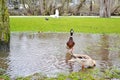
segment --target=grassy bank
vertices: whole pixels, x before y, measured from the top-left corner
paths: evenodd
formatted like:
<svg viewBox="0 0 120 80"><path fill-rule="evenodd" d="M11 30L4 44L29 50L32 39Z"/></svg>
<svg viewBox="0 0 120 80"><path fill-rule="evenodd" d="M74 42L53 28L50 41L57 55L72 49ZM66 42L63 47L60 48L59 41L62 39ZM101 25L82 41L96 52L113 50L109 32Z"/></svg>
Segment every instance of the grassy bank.
<svg viewBox="0 0 120 80"><path fill-rule="evenodd" d="M120 70L118 68L114 67L113 68L109 68L102 71L98 70L100 69L96 69L92 70L94 69L89 69L84 71L76 72L71 72L73 73L66 75L68 74L58 74L58 76L56 77L51 78L46 76L47 75L44 75L40 73L36 73L32 75L25 77L19 77L14 80L120 80L120 75L119 77L120 73ZM5 80L11 80L9 76L5 75L3 75L1 76L0 74L0 80L4 79Z"/></svg>
<svg viewBox="0 0 120 80"><path fill-rule="evenodd" d="M50 20L45 20L45 17L10 17L10 21L11 31L32 31L39 32L37 31L46 32L68 32L72 27L75 31L76 32L94 33L120 33L120 18L88 18L72 17L60 17L59 19L53 18L49 18L51 17L47 18Z"/></svg>
<svg viewBox="0 0 120 80"><path fill-rule="evenodd" d="M4 75L0 74L0 80L120 80L120 75L119 77L120 73L120 68L116 67L110 67L112 68L102 69L104 70L96 69L86 69L85 71L73 72L69 73L71 74L62 74L62 73L57 75L56 73L57 77L47 77L47 76L40 73L35 73L35 74L24 77L18 77L15 79L11 79L8 75Z"/></svg>

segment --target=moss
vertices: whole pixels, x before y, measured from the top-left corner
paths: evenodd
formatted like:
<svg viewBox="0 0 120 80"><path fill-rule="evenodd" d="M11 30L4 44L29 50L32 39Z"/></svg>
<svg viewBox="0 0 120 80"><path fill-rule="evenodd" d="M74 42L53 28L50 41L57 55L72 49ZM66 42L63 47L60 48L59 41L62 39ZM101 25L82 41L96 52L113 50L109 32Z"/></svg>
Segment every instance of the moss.
<svg viewBox="0 0 120 80"><path fill-rule="evenodd" d="M1 0L0 3L1 7L0 5L0 50L3 50L8 51L10 39L10 32L9 27L10 29L9 22L9 17L8 10L5 3L6 3L6 0Z"/></svg>

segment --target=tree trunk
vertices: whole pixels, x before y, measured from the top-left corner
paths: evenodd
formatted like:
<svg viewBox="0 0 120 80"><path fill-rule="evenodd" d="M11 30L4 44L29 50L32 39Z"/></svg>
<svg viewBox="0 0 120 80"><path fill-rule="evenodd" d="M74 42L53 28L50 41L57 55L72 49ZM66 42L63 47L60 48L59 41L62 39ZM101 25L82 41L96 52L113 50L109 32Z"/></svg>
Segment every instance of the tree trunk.
<svg viewBox="0 0 120 80"><path fill-rule="evenodd" d="M111 7L111 0L100 0L100 17L105 17L106 18L111 17L111 9L110 11Z"/></svg>
<svg viewBox="0 0 120 80"><path fill-rule="evenodd" d="M70 0L67 0L67 14L69 14L69 6Z"/></svg>
<svg viewBox="0 0 120 80"><path fill-rule="evenodd" d="M92 0L90 0L90 4L89 9L90 9L89 16L91 16L92 11L92 7L93 3L92 5Z"/></svg>
<svg viewBox="0 0 120 80"><path fill-rule="evenodd" d="M64 8L65 6L65 0L61 0L62 6L61 5L59 12L60 10L60 14L63 14L65 10Z"/></svg>
<svg viewBox="0 0 120 80"><path fill-rule="evenodd" d="M0 18L0 50L7 51L9 51L10 35L10 29L9 20L9 16L8 11L6 6L6 2L5 1L7 0L0 0L0 13L1 11Z"/></svg>
<svg viewBox="0 0 120 80"><path fill-rule="evenodd" d="M76 10L76 12L79 12L83 5L86 1L87 0L82 0L78 6Z"/></svg>
<svg viewBox="0 0 120 80"><path fill-rule="evenodd" d="M43 15L46 15L46 0L43 0Z"/></svg>

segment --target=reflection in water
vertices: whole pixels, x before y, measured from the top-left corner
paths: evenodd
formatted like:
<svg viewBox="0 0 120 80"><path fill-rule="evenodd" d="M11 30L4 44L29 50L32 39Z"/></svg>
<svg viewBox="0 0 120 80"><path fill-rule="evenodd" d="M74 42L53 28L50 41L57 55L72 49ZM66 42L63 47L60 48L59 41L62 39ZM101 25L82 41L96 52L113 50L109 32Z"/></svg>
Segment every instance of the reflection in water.
<svg viewBox="0 0 120 80"><path fill-rule="evenodd" d="M109 36L104 34L100 36L102 37L101 38L100 41L101 39L100 45L101 45L100 49L99 53L100 52L99 54L101 55L101 61L100 66L101 64L102 69L109 67L107 66L112 66L112 64L109 58Z"/></svg>
<svg viewBox="0 0 120 80"><path fill-rule="evenodd" d="M5 73L5 69L6 71L8 67L8 61L7 57L9 56L8 52L6 52L2 51L1 53L0 51L0 74L4 74Z"/></svg>
<svg viewBox="0 0 120 80"><path fill-rule="evenodd" d="M55 76L57 72L58 73L69 73L69 66L65 64L66 47L66 43L69 37L69 33L11 33L11 34L10 52L9 55L5 53L3 54L0 53L0 59L4 60L2 61L4 62L0 63L0 67L3 67L4 69L3 63L6 67L4 68L8 71L6 73L10 75L11 75L11 77L21 76L25 76L39 72L47 75L48 76ZM86 54L96 60L97 64L96 68L104 68L109 67L114 65L116 66L120 66L120 60L120 56L118 56L120 51L120 44L119 39L120 41L120 36L118 35L110 34L112 35L98 34L74 34L74 36L73 37L76 44L74 48L74 53L82 54ZM80 66L76 64L73 69L73 71L79 71L80 67Z"/></svg>
<svg viewBox="0 0 120 80"><path fill-rule="evenodd" d="M100 53L102 57L102 60L106 60L107 61L109 57L109 49L108 51L109 47L109 36L104 34L102 35L101 36L101 42Z"/></svg>

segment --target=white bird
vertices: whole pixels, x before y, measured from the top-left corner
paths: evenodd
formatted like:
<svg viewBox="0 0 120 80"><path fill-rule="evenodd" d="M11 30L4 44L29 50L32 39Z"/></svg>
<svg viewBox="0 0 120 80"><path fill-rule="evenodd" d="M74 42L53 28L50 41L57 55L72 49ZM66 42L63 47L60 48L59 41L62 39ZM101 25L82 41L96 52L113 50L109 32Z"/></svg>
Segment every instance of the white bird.
<svg viewBox="0 0 120 80"><path fill-rule="evenodd" d="M66 63L70 63L77 62L82 66L82 70L84 70L85 66L88 68L91 68L96 66L96 61L92 59L92 58L87 55L81 54L74 54L70 52L72 51L69 50L66 55ZM68 57L70 58L67 58Z"/></svg>

